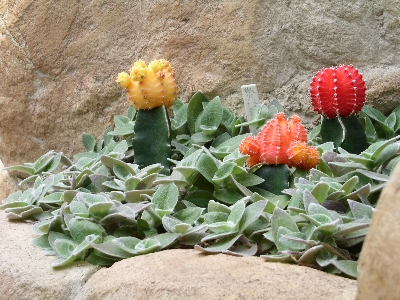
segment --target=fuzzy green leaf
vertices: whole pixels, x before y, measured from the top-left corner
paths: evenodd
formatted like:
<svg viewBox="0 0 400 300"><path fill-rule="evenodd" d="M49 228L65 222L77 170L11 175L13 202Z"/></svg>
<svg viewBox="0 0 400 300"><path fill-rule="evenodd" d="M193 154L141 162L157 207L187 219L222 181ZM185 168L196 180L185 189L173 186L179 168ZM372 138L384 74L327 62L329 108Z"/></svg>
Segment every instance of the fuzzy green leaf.
<svg viewBox="0 0 400 300"><path fill-rule="evenodd" d="M229 216L229 214L227 213L215 211L211 212L209 212L203 215L206 224L210 224L222 222L226 222Z"/></svg>
<svg viewBox="0 0 400 300"><path fill-rule="evenodd" d="M90 208L88 209L91 215L98 218L102 218L106 216L111 207L113 207L114 203L110 201L108 202L106 202L96 203L88 207Z"/></svg>
<svg viewBox="0 0 400 300"><path fill-rule="evenodd" d="M327 216L329 219L331 221L335 219L333 215L327 209L321 205L313 203L310 203L307 208L308 214L312 216L312 215L319 214Z"/></svg>
<svg viewBox="0 0 400 300"><path fill-rule="evenodd" d="M358 274L358 262L354 261L344 260L336 260L331 263L341 271L347 275L353 278L357 278Z"/></svg>
<svg viewBox="0 0 400 300"><path fill-rule="evenodd" d="M82 141L86 151L89 152L94 150L96 144L96 140L92 135L85 133L83 133L82 136Z"/></svg>
<svg viewBox="0 0 400 300"><path fill-rule="evenodd" d="M202 131L209 135L214 133L217 129L221 123L223 114L223 108L220 100L219 97L216 97L210 101L206 106L201 117L200 123L200 127Z"/></svg>
<svg viewBox="0 0 400 300"><path fill-rule="evenodd" d="M96 203L107 202L108 200L103 195L97 194L91 194L87 193L79 192L76 196L78 200L84 202L88 206L92 205Z"/></svg>
<svg viewBox="0 0 400 300"><path fill-rule="evenodd" d="M224 251L228 249L240 238L241 234L238 234L232 237L230 236L223 238L219 239L217 242L206 248L204 248L198 245L195 246L195 249L204 252L218 253Z"/></svg>
<svg viewBox="0 0 400 300"><path fill-rule="evenodd" d="M170 214L173 210L178 201L179 193L179 191L177 187L174 183L169 183L164 185L163 185L157 189L152 198L152 201L154 209L161 217L166 214Z"/></svg>
<svg viewBox="0 0 400 300"><path fill-rule="evenodd" d="M207 104L208 100L204 94L200 91L197 91L190 100L188 105L187 118L187 123L191 134L193 135L196 131L196 121L203 110L203 102Z"/></svg>
<svg viewBox="0 0 400 300"><path fill-rule="evenodd" d="M232 173L236 165L237 164L231 163L233 162L229 162L221 165L216 171L213 177L212 176L212 180L215 184L219 184L221 183L227 178L232 175Z"/></svg>
<svg viewBox="0 0 400 300"><path fill-rule="evenodd" d="M386 117L379 111L372 107L367 105L364 105L363 109L362 107L362 112L363 112L369 116L370 118L375 120L379 125L386 133L387 137L392 137L394 133L394 127L393 121L386 121ZM389 126L387 125L392 125L393 127Z"/></svg>
<svg viewBox="0 0 400 300"><path fill-rule="evenodd" d="M9 170L9 171L13 170L31 175L35 174L35 169L33 167L22 165L18 165L16 166L12 166L4 168L3 170Z"/></svg>
<svg viewBox="0 0 400 300"><path fill-rule="evenodd" d="M87 207L84 203L76 201L74 201L70 203L68 207L69 211L76 216L82 217L85 218L89 217L89 211Z"/></svg>
<svg viewBox="0 0 400 300"><path fill-rule="evenodd" d="M262 200L248 205L245 209L239 225L241 233L245 230L262 215L263 211L266 206L268 201L266 200Z"/></svg>
<svg viewBox="0 0 400 300"><path fill-rule="evenodd" d="M210 182L212 182L214 176L218 169L218 168L213 158L212 158L208 155L204 153L202 153L199 158L196 164L196 166L199 172Z"/></svg>
<svg viewBox="0 0 400 300"><path fill-rule="evenodd" d="M349 205L354 217L358 219L371 219L374 212L375 211L373 207L354 201L350 200L348 200Z"/></svg>
<svg viewBox="0 0 400 300"><path fill-rule="evenodd" d="M301 251L305 249L307 245L305 240L305 236L303 233L299 232L292 232L286 228L284 227L279 227L278 231L278 235L279 239L277 243L277 247L279 251L287 250L296 251Z"/></svg>
<svg viewBox="0 0 400 300"><path fill-rule="evenodd" d="M235 180L242 185L246 187L251 186L255 186L263 183L264 181L264 179L252 173L242 173L240 174L234 175Z"/></svg>
<svg viewBox="0 0 400 300"><path fill-rule="evenodd" d="M311 191L311 193L319 203L321 203L327 198L330 187L326 182L318 182L315 186Z"/></svg>
<svg viewBox="0 0 400 300"><path fill-rule="evenodd" d="M291 263L293 262L293 259L290 254L284 253L280 254L262 255L260 257L264 258L266 261L271 262Z"/></svg>
<svg viewBox="0 0 400 300"><path fill-rule="evenodd" d="M278 242L279 236L278 231L280 227L283 227L287 229L292 232L299 232L299 230L296 224L292 218L288 213L281 209L277 207L276 207L271 218L271 229L273 238L276 244L277 240Z"/></svg>
<svg viewBox="0 0 400 300"><path fill-rule="evenodd" d="M89 235L94 234L100 236L101 236L106 233L105 232L104 228L98 224L85 220L79 220L75 218L73 218L69 221L68 226L71 235L76 242L80 243Z"/></svg>
<svg viewBox="0 0 400 300"><path fill-rule="evenodd" d="M94 243L90 243L91 246L102 254L116 258L122 259L131 257L133 255L132 254L122 249L115 243L111 240L104 243L98 244Z"/></svg>
<svg viewBox="0 0 400 300"><path fill-rule="evenodd" d="M193 224L198 220L201 215L203 211L203 209L199 207L190 207L183 209L174 214L174 217L185 223L192 224Z"/></svg>
<svg viewBox="0 0 400 300"><path fill-rule="evenodd" d="M231 212L227 220L229 222L233 222L235 225L239 223L242 218L243 214L245 210L245 205L244 201L239 201L237 202L231 206Z"/></svg>
<svg viewBox="0 0 400 300"><path fill-rule="evenodd" d="M374 167L378 167L385 163L387 161L392 158L397 154L400 147L400 144L396 143L392 144L386 146L379 154L374 161Z"/></svg>
<svg viewBox="0 0 400 300"><path fill-rule="evenodd" d="M34 238L32 242L34 246L44 249L51 249L51 246L48 239L48 234L44 234L39 236L35 238Z"/></svg>

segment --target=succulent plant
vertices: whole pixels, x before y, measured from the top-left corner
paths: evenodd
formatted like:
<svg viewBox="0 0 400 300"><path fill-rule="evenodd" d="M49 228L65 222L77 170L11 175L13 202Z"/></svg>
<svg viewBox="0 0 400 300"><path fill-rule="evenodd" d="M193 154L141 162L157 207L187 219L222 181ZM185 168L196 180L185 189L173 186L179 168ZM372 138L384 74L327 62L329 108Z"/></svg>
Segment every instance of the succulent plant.
<svg viewBox="0 0 400 300"><path fill-rule="evenodd" d="M167 60L162 59L153 61L147 66L145 62L141 60L135 62L131 70L129 75L125 72L119 73L116 81L119 83L122 88L127 88L130 102L135 109L138 110L134 127L135 134L132 143L134 147L135 157L135 161L142 167L148 166L155 163L160 163L164 166L163 173L169 174L170 163L168 160L170 157L170 130L168 114L166 108L172 106L177 97L177 87L174 76L174 71Z"/></svg>
<svg viewBox="0 0 400 300"><path fill-rule="evenodd" d="M273 164L286 164L290 166L296 166L306 169L310 169L316 166L319 160L319 155L315 148L306 145L307 139L307 133L304 127L301 123L301 118L296 115L292 116L291 120L286 120L284 113L281 112L276 114L274 118L268 121L256 136L251 136L244 139L239 147L241 153L250 156L247 162L247 166L251 167L258 163Z"/></svg>
<svg viewBox="0 0 400 300"><path fill-rule="evenodd" d="M127 116L114 116L115 126L107 129L99 140L85 133L81 136L86 152L76 154L71 161L61 153L50 151L33 163L6 168L27 175L19 191L4 199L0 208L5 210L9 219L35 221L33 228L37 236L32 243L44 250L45 254L58 256L54 267L64 267L79 259L98 265L109 266L122 259L175 247L194 248L209 253L224 253L238 256L257 255L269 261L290 262L353 278L357 278L357 259L374 212L374 206L394 167L400 158L399 151L400 107L387 117L374 109L357 102L351 111L347 107L345 111L356 116L324 118L321 126L314 129L307 135L299 117L285 119L282 106L275 99L266 105L258 105L251 120L245 122L223 107L218 96L210 100L199 90L186 104L178 99L164 103L160 97L160 76L156 72L164 72L172 89L173 72L168 64L162 60L147 66L141 60L135 64L130 75L126 73L119 74L118 79L121 86L126 88L137 109L130 107ZM350 136L343 139L326 140L324 120L338 119L342 135L349 123L346 118L356 118L366 137L367 146L356 154L342 147L351 142ZM346 70L340 69L336 75L341 86L351 86L348 81L342 82ZM150 99L159 106L151 108L140 106L141 100ZM260 131L255 137L247 133L250 125ZM173 117L165 110L170 104ZM324 99L321 111L328 105ZM356 87L362 86L357 76ZM137 89L143 85L145 93ZM321 81L327 79L321 74Z"/></svg>
<svg viewBox="0 0 400 300"><path fill-rule="evenodd" d="M313 147L307 145L307 135L306 130L301 123L301 118L294 114L290 120L285 119L284 112L279 112L263 126L257 135L244 138L239 147L239 150L242 154L250 156L245 163L250 167L254 167L255 172L253 173L266 180L258 186L275 194L281 194L282 190L289 187L291 173L288 167L294 167L307 170L315 167L319 162L319 152Z"/></svg>
<svg viewBox="0 0 400 300"><path fill-rule="evenodd" d="M366 86L361 74L351 65L341 65L336 67L324 68L314 76L309 89L313 106L315 111L322 115L321 130L321 137L324 142L333 141L336 148L340 147L349 152L358 154L367 148L366 134L361 124L356 116L361 110L365 102Z"/></svg>

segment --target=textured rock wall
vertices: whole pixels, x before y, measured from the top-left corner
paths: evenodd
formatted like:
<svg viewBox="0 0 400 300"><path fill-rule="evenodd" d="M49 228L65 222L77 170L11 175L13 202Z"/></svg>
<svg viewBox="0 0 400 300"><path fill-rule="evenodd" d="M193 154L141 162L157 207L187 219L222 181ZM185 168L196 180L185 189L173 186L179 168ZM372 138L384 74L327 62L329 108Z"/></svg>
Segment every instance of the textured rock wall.
<svg viewBox="0 0 400 300"><path fill-rule="evenodd" d="M0 200L2 200L6 198L12 193L13 193L18 190L18 183L16 179L12 176L10 175L8 171L4 170L1 171L4 167L4 166L1 160L0 160Z"/></svg>
<svg viewBox="0 0 400 300"><path fill-rule="evenodd" d="M290 112L295 112L305 117L309 125L317 118L311 111L307 90L311 78L321 67L342 64L354 64L365 76L368 87L368 102L390 111L400 100L400 58L398 54L400 41L400 0L362 1L318 1L314 0L272 1L211 0L207 1L181 0L104 1L0 0L0 113L0 157L6 166L34 160L50 149L62 151L69 156L82 150L80 136L83 131L99 136L112 122L113 115L126 112L128 105L125 94L113 81L118 72L129 69L133 61L140 59L149 60L163 58L169 59L176 71L181 100L188 100L195 91L202 90L210 97L220 94L225 105L244 115L240 89L243 84L256 83L263 102L277 97Z"/></svg>

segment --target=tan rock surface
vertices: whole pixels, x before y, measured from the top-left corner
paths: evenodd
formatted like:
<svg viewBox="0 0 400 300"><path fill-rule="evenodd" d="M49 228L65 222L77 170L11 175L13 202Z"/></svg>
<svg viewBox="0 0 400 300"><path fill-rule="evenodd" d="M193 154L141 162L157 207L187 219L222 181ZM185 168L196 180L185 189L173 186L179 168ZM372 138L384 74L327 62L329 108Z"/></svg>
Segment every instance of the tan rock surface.
<svg viewBox="0 0 400 300"><path fill-rule="evenodd" d="M205 255L195 250L169 250L156 253L123 260L106 269L102 269L92 276L83 289L82 298L86 300L97 299L166 299L170 300L179 299L277 299L295 299L299 300L304 299L310 300L315 299L354 299L356 291L356 281L321 272L310 268L287 264L265 262L262 258L252 257L235 257L222 254L214 255Z"/></svg>
<svg viewBox="0 0 400 300"><path fill-rule="evenodd" d="M18 189L18 185L17 181L15 177L11 176L7 170L3 170L4 166L1 160L0 161L0 201L1 201L6 198L12 193L17 191Z"/></svg>
<svg viewBox="0 0 400 300"><path fill-rule="evenodd" d="M7 220L4 211L0 211L0 239L1 243L0 268L0 299L15 300L74 299L88 279L98 270L98 267L84 263L77 263L72 267L58 270L54 270L51 265L56 259L54 256L45 256L42 250L32 245L32 240L35 236L32 229L32 224L17 222L11 222Z"/></svg>
<svg viewBox="0 0 400 300"><path fill-rule="evenodd" d="M33 161L49 150L62 151L68 156L83 150L79 137L83 131L99 136L110 125L115 114L125 113L129 104L125 92L118 88L114 80L117 73L129 69L133 61L140 59L149 60L165 57L175 67L181 99L188 100L195 91L202 90L210 97L220 95L224 104L240 114L244 114L240 85L257 83L261 100L268 101L275 97L283 103L289 112L294 112L307 117L308 125L317 118L311 111L307 88L312 76L323 67L344 63L353 64L366 73L367 85L373 92L373 98L393 106L400 93L397 80L400 68L398 49L400 42L399 1L315 1L252 1L230 0L184 1L174 0L110 1L0 0L0 156L6 166Z"/></svg>
<svg viewBox="0 0 400 300"><path fill-rule="evenodd" d="M400 218L400 164L398 164L392 173L389 181L381 195L362 249L359 261L358 291L357 296L357 300L374 300L383 299L387 300L391 299L395 300L400 299Z"/></svg>

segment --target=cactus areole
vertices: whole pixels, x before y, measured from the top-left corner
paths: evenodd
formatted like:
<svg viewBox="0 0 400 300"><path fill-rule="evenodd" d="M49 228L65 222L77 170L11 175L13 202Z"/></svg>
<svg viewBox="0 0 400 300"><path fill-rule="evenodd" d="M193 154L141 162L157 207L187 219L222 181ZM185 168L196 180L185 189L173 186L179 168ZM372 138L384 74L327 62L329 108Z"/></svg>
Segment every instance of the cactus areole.
<svg viewBox="0 0 400 300"><path fill-rule="evenodd" d="M324 68L314 76L310 85L309 90L311 97L314 110L326 118L345 117L351 116L357 114L362 108L365 102L366 86L361 74L351 65L341 65L336 67Z"/></svg>
<svg viewBox="0 0 400 300"><path fill-rule="evenodd" d="M173 105L177 97L177 86L175 81L174 72L168 61L164 59L151 61L148 66L141 59L135 62L129 74L125 72L119 73L116 81L119 83L122 88L127 88L130 102L136 110L151 109L163 105L166 107Z"/></svg>

